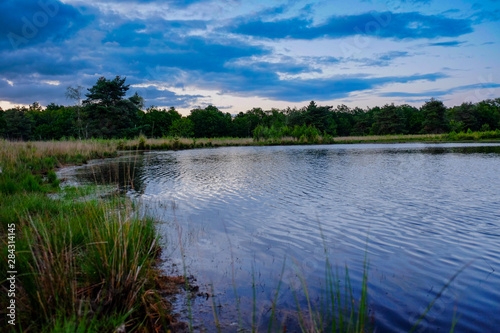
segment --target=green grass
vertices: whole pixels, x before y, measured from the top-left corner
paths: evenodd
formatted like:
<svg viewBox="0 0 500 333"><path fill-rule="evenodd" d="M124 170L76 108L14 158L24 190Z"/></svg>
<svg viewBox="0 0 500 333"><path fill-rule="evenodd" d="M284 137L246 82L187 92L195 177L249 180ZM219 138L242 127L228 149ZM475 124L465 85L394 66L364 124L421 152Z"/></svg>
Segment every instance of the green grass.
<svg viewBox="0 0 500 333"><path fill-rule="evenodd" d="M113 156L114 152L107 143L82 142L48 143L24 143L0 141L0 234L4 240L0 246L1 259L7 263L8 249L6 241L8 226L15 224L16 256L16 327L8 327L17 332L112 332L121 327L126 327L127 331L151 331L167 327L169 323L168 305L156 289L156 277L160 274L155 265L160 250L154 223L151 219L139 219L130 201L117 196L102 200L96 193L98 187L68 188L61 192L54 168L58 165L84 162L89 158ZM6 270L1 270L0 281L4 286L7 280ZM8 302L7 293L1 293L0 298L2 306ZM47 193L58 193L50 198Z"/></svg>

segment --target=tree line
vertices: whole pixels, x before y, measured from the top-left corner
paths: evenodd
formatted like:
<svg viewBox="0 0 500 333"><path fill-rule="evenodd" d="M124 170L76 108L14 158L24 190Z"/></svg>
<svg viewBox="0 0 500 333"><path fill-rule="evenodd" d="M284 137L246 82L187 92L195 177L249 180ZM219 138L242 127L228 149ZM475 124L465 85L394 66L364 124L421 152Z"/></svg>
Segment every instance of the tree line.
<svg viewBox="0 0 500 333"><path fill-rule="evenodd" d="M36 102L28 107L16 107L4 111L0 107L0 137L13 140L57 140L65 138L132 138L142 134L148 137L178 136L183 137L252 137L258 140L284 137L353 136L400 134L413 134L495 130L500 129L500 98L486 100L476 103L466 103L448 108L440 100L430 99L419 108L406 104L400 105L388 104L365 109L351 108L344 105L334 106L319 106L312 100L307 107L264 110L259 107L233 115L223 112L214 106L193 109L187 117L182 116L174 107L167 109L151 107L144 111L144 99L136 93L129 98L125 97L130 87L124 83L126 79L117 76L113 79L99 78L94 86L88 89L84 100L82 97L83 87L67 87L66 96L76 102L73 106L65 106L51 103L44 109Z"/></svg>

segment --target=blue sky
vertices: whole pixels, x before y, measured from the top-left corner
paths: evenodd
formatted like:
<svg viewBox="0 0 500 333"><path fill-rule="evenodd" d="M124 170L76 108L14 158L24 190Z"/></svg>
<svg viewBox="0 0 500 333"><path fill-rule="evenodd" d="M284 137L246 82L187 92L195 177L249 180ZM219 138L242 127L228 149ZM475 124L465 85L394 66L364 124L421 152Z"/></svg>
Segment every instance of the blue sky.
<svg viewBox="0 0 500 333"><path fill-rule="evenodd" d="M420 105L432 97L442 100L448 106L500 97L500 0L465 1L431 0L286 1L134 0L2 0L0 8L0 106L26 105L37 101L45 106L51 102L68 105L73 103L65 98L66 87L79 85L89 89L101 76L109 78L119 75L127 78L131 95L136 91L145 98L146 105L173 107L188 115L190 109L212 104L227 112L235 113L256 107L269 108L301 107L314 100L321 105L345 105L365 108L388 103Z"/></svg>

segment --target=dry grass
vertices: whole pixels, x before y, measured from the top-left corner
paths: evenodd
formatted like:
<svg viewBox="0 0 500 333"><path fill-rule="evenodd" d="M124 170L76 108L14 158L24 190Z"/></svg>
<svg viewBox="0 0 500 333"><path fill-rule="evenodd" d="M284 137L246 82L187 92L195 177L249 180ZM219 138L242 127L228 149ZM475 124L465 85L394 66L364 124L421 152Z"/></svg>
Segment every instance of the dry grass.
<svg viewBox="0 0 500 333"><path fill-rule="evenodd" d="M425 141L433 139L441 139L442 135L430 134L409 134L405 135L389 135L385 136L381 135L377 136L373 135L374 136L358 136L336 137L334 139L335 142L361 142L366 141L370 142L379 141L416 141L420 140Z"/></svg>
<svg viewBox="0 0 500 333"><path fill-rule="evenodd" d="M116 152L118 142L110 140L59 141L52 141L18 142L14 141L0 140L0 161L5 164L13 164L19 161L21 155L23 155L23 159L34 160L49 157L55 157L61 165L72 162L72 160L79 159L81 163L88 159L111 156Z"/></svg>

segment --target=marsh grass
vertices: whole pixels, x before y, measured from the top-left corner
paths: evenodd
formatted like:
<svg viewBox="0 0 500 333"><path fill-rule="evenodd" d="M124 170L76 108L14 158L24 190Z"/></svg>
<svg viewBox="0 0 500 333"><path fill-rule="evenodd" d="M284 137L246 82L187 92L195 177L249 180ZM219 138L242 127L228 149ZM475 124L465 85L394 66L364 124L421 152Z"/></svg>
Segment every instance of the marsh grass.
<svg viewBox="0 0 500 333"><path fill-rule="evenodd" d="M466 132L457 133L453 132L446 134L411 134L389 135L353 136L342 137L320 136L312 138L297 138L290 136L264 139L242 138L190 138L168 137L156 139L149 139L143 136L130 140L120 140L117 144L118 149L123 150L176 150L200 148L222 147L233 146L263 146L276 145L335 144L340 143L344 144L355 143L390 143L413 142L448 142L481 141L498 141L500 138L500 130L495 131L477 132Z"/></svg>
<svg viewBox="0 0 500 333"><path fill-rule="evenodd" d="M112 196L104 200L93 194L97 187L67 188L62 194L53 168L71 163L84 163L87 159L114 156L116 149L115 143L98 141L51 142L31 143L10 142L1 140L0 145L0 234L5 241L8 224L14 224L16 232L16 325L12 331L35 332L112 332L118 329L137 332L160 330L169 324L168 303L158 294L156 280L159 274L155 266L160 249L153 220L146 218L139 218L130 201L118 196ZM3 261L7 262L7 242L2 242L0 251ZM1 289L6 290L6 270L0 272ZM0 298L2 305L8 301L6 292L2 292ZM6 317L2 306L1 324L4 328ZM60 193L50 198L47 193ZM78 200L87 195L87 200Z"/></svg>
<svg viewBox="0 0 500 333"><path fill-rule="evenodd" d="M360 289L358 297L356 296L351 282L347 265L345 265L345 270L343 278L344 282L342 287L340 282L342 278L337 267L334 274L333 267L327 257L325 263L325 287L321 293L319 303L312 301L307 284L307 281L302 272L295 270L301 285L300 290L295 290L293 294L296 305L299 325L302 332L364 332L371 331L367 321L368 315L367 301L368 293L367 281L368 271L368 264L366 256L363 266L363 274L362 285ZM300 293L305 299L305 305L301 305L299 299ZM295 267L299 267L297 262Z"/></svg>

